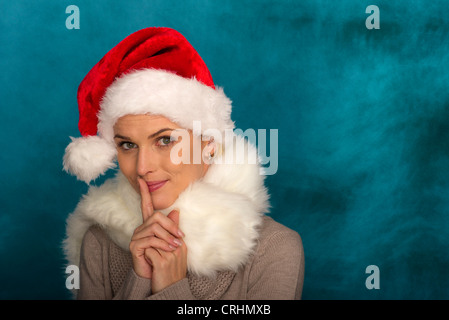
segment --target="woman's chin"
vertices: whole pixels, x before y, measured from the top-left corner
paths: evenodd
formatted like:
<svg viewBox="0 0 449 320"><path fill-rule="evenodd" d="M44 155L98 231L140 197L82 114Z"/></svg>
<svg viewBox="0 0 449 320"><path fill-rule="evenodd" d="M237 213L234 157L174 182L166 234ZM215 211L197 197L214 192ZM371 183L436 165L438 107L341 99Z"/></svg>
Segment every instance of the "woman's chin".
<svg viewBox="0 0 449 320"><path fill-rule="evenodd" d="M158 197L156 196L152 196L152 200L153 206L154 211L163 211L163 210L168 208L173 205L174 201L170 201L167 199L158 199Z"/></svg>

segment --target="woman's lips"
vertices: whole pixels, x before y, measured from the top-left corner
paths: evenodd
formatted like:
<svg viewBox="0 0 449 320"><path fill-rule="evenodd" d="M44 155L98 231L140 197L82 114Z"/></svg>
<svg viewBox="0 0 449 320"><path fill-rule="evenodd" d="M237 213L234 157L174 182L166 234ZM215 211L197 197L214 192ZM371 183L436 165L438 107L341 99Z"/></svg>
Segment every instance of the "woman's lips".
<svg viewBox="0 0 449 320"><path fill-rule="evenodd" d="M149 192L153 192L159 189L165 185L165 183L169 180L165 180L163 181L156 181L146 182L148 186L149 190Z"/></svg>

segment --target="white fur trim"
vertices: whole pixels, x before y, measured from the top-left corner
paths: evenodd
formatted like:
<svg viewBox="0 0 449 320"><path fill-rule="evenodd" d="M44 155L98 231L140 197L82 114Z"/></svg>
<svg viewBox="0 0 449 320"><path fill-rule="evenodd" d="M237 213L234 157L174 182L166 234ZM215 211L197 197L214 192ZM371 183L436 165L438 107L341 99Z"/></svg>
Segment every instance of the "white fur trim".
<svg viewBox="0 0 449 320"><path fill-rule="evenodd" d="M241 136L235 135L234 133L230 136L226 135L223 147L224 152L219 152L218 157L214 159L216 166L211 166L208 171L203 180L208 183L219 186L228 191L246 195L256 207L257 212L267 212L269 208L269 197L268 192L264 185L265 176L261 172L261 167L256 147L248 142ZM228 157L229 153L232 156Z"/></svg>
<svg viewBox="0 0 449 320"><path fill-rule="evenodd" d="M180 212L180 227L186 235L184 239L188 249L188 265L189 271L201 276L212 276L219 270L236 270L245 262L254 248L258 237L258 228L262 219L262 215L268 211L268 195L263 183L263 177L259 173L259 165L246 163L240 164L212 164L204 178L193 183L182 193L171 207L161 211L166 214L176 207ZM91 187L87 195L81 200L76 209L67 219L67 237L64 242L65 253L70 264L78 264L81 242L85 232L92 224L97 224L104 228L114 242L124 249L129 251L129 243L134 229L141 224L140 197L120 172L115 178L110 180L100 187ZM246 145L245 151L255 152L255 148L248 146L244 138L237 138L236 145ZM235 150L244 150L236 146Z"/></svg>
<svg viewBox="0 0 449 320"><path fill-rule="evenodd" d="M186 235L184 239L188 249L188 262L189 271L197 275L212 277L217 271L228 270L236 271L246 260L254 248L258 234L258 227L261 221L260 212L256 211L253 203L245 195L229 192L204 182L192 184L176 201L175 206L180 212L180 227Z"/></svg>
<svg viewBox="0 0 449 320"><path fill-rule="evenodd" d="M63 162L63 169L69 173L76 176L80 180L88 183L107 171L107 170L116 166L114 160L116 156L116 148L104 139L98 136L87 136L89 137L73 138L71 136L72 142L66 147Z"/></svg>
<svg viewBox="0 0 449 320"><path fill-rule="evenodd" d="M80 250L83 237L88 228L95 224L103 227L114 242L125 250L129 250L128 246L135 228L142 223L142 219L140 205L140 197L131 186L125 177L120 173L113 179L109 179L100 187L91 186L87 194L82 198L74 212L70 214L67 220L66 235L63 245L66 257L70 264L78 265L80 256Z"/></svg>
<svg viewBox="0 0 449 320"><path fill-rule="evenodd" d="M116 121L121 117L128 114L153 114L162 115L186 129L192 129L193 121L201 121L202 130L213 129L222 132L227 129L234 129L234 124L230 117L232 107L230 101L221 88L214 89L194 79L188 79L164 70L148 69L142 69L122 76L114 81L108 88L101 102L100 106L98 130L101 136L112 142L113 137L113 127Z"/></svg>

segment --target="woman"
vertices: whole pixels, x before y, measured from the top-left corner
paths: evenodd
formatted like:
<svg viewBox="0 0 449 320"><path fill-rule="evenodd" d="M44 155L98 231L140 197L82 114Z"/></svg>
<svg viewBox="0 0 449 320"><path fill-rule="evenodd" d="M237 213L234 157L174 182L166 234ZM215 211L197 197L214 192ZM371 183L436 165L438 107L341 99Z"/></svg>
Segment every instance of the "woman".
<svg viewBox="0 0 449 320"><path fill-rule="evenodd" d="M231 103L220 88L216 88L208 69L199 55L181 34L169 28L147 28L134 33L123 40L102 58L85 77L77 91L80 115L79 126L83 138L72 139L64 154L64 169L87 183L114 167L117 159L120 171L100 187L92 186L67 221L67 236L63 244L69 263L80 267L80 288L75 293L78 299L299 299L302 291L304 268L303 247L298 234L263 214L268 211L268 196L258 162L249 161L257 156L257 150L244 139L232 133Z"/></svg>

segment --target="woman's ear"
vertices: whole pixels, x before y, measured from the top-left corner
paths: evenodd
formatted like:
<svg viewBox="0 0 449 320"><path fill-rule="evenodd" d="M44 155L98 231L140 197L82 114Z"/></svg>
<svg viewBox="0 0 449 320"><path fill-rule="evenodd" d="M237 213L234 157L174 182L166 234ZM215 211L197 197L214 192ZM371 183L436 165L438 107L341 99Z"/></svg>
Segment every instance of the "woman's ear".
<svg viewBox="0 0 449 320"><path fill-rule="evenodd" d="M213 137L207 141L203 141L205 144L202 154L202 158L205 165L209 165L213 163L214 158L216 154L216 144Z"/></svg>

